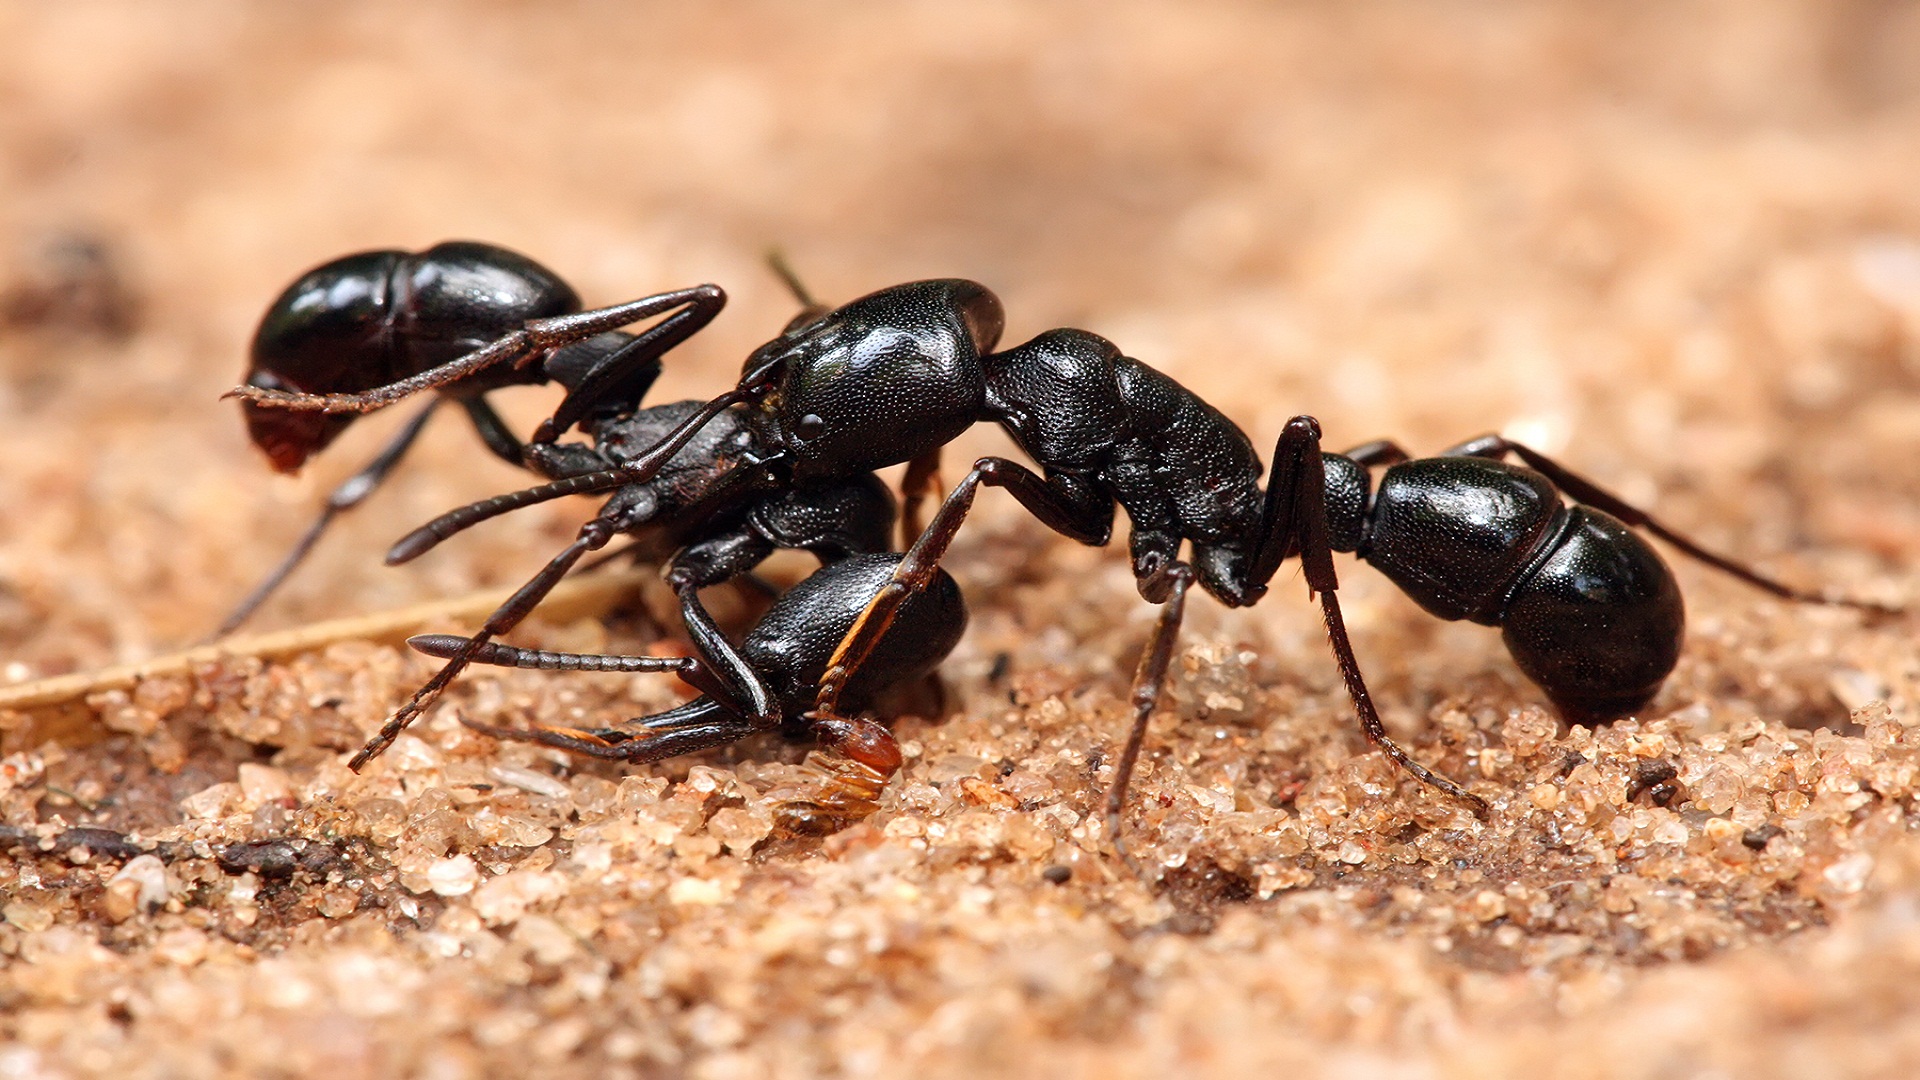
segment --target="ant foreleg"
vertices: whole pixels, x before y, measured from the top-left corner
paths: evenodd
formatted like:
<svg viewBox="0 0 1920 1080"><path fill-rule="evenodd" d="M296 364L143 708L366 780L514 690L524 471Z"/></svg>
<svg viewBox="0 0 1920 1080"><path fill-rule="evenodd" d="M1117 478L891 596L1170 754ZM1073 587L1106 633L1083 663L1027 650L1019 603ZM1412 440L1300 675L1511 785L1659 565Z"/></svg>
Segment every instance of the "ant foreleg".
<svg viewBox="0 0 1920 1080"><path fill-rule="evenodd" d="M604 547L620 530L616 518L601 516L590 520L580 528L579 537L491 614L479 632L449 658L447 663L398 710L349 762L350 769L357 772L386 749L416 719L435 702L440 694L492 638L505 633L525 619L585 553Z"/></svg>
<svg viewBox="0 0 1920 1080"><path fill-rule="evenodd" d="M600 404L609 400L635 404L658 374L660 358L709 324L725 306L726 295L718 286L704 285L670 295L682 295L686 305L597 362L569 391L552 416L536 429L532 442L552 443Z"/></svg>
<svg viewBox="0 0 1920 1080"><path fill-rule="evenodd" d="M1392 761L1424 783L1466 803L1483 819L1489 814L1489 804L1454 781L1438 775L1416 761L1390 737L1372 701L1350 641L1337 597L1338 582L1333 563L1325 504L1326 486L1325 467L1320 448L1320 427L1312 417L1302 416L1290 420L1276 444L1254 567L1254 583L1264 585L1284 556L1297 550L1310 591L1318 595L1330 646L1366 738Z"/></svg>
<svg viewBox="0 0 1920 1080"><path fill-rule="evenodd" d="M734 742L764 730L728 712L722 704L702 699L655 716L638 718L619 726L591 729L550 727L516 728L485 724L462 717L464 726L495 738L539 744L597 758L638 764L661 760Z"/></svg>
<svg viewBox="0 0 1920 1080"><path fill-rule="evenodd" d="M428 371L373 389L353 393L309 394L242 385L227 392L222 398L239 398L260 404L297 411L344 412L370 412L423 391L439 389L479 371L504 364L520 366L541 351L554 349L687 305L707 305L716 294L725 302L718 286L704 285L646 297L620 305L531 321L488 344Z"/></svg>
<svg viewBox="0 0 1920 1080"><path fill-rule="evenodd" d="M1088 545L1104 545L1111 532L1113 499L1060 473L1044 479L1018 463L1002 458L982 457L951 493L899 562L890 581L870 601L838 646L821 680L816 699L816 713L834 715L842 690L884 635L907 597L926 588L971 508L980 485L1003 487L1048 527Z"/></svg>
<svg viewBox="0 0 1920 1080"><path fill-rule="evenodd" d="M1631 504L1536 450L1493 433L1466 442L1442 452L1448 456L1468 456L1502 460L1510 453L1544 475L1572 500L1610 514L1629 526L1641 527L1693 558L1779 598L1795 602L1848 607L1880 614L1903 614L1905 608L1791 586L1763 574L1742 563L1710 551L1655 519L1650 513Z"/></svg>
<svg viewBox="0 0 1920 1080"><path fill-rule="evenodd" d="M1171 590L1163 606L1153 634L1138 661L1130 695L1134 718L1106 803L1107 830L1117 852L1128 861L1132 861L1121 840L1121 812L1151 716L1157 706L1171 658L1172 650L1183 620L1186 595L1193 578L1192 569L1176 561L1166 571Z"/></svg>
<svg viewBox="0 0 1920 1080"><path fill-rule="evenodd" d="M441 400L436 397L425 404L367 466L344 481L330 493L320 513L276 568L251 591L210 636L212 640L225 637L245 622L307 557L337 515L360 504L378 488L417 439Z"/></svg>

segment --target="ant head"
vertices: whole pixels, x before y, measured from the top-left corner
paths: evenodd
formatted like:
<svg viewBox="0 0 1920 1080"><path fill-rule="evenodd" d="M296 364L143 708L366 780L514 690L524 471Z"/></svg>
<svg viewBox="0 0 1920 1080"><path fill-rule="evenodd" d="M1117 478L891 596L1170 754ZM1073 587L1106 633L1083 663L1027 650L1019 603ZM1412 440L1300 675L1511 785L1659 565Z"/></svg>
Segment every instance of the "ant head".
<svg viewBox="0 0 1920 1080"><path fill-rule="evenodd" d="M980 417L985 393L982 359L996 345L1004 322L999 300L981 285L956 278L904 284L869 294L783 335L755 352L746 365L748 372L774 365L776 385L765 410L774 439L792 453L798 476L844 475L907 461L950 441Z"/></svg>

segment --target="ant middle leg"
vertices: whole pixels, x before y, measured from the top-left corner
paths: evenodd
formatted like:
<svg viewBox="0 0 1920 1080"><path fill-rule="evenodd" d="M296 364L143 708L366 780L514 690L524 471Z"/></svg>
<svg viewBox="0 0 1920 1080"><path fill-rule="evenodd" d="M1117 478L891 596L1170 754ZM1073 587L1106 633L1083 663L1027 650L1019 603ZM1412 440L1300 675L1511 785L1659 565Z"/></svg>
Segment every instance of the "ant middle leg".
<svg viewBox="0 0 1920 1080"><path fill-rule="evenodd" d="M375 757L384 752L401 733L429 707L492 638L505 633L521 623L586 553L602 548L621 531L619 519L604 511L581 527L578 538L490 614L480 630L455 652L435 675L413 695L349 761L349 768L357 772Z"/></svg>
<svg viewBox="0 0 1920 1080"><path fill-rule="evenodd" d="M1151 716L1157 707L1171 659L1172 649L1183 621L1186 596L1193 579L1192 570L1183 563L1173 562L1166 571L1169 589L1154 631L1138 661L1130 695L1133 712L1133 722L1116 768L1115 779L1106 799L1105 814L1108 835L1121 856L1131 862L1121 838L1121 812Z"/></svg>
<svg viewBox="0 0 1920 1080"><path fill-rule="evenodd" d="M1494 433L1464 442L1442 452L1444 456L1465 456L1503 460L1510 454L1547 477L1558 489L1575 501L1614 516L1627 525L1645 529L1693 559L1713 567L1771 595L1788 601L1833 606L1842 606L1883 615L1900 615L1906 610L1898 606L1846 597L1834 593L1798 588L1766 575L1746 564L1711 551L1654 518L1649 512L1632 504L1540 452Z"/></svg>

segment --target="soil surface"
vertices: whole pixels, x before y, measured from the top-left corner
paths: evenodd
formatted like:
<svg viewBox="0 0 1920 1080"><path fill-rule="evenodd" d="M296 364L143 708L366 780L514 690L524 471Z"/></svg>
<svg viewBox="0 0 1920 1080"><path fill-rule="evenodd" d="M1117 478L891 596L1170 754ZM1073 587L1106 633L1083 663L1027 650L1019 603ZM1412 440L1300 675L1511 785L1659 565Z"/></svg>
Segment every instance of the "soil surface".
<svg viewBox="0 0 1920 1080"><path fill-rule="evenodd" d="M943 671L947 706L907 699L895 724L908 758L878 815L822 841L774 835L768 793L803 771L806 748L771 740L629 769L479 736L457 722L581 726L659 711L679 699L664 677L478 671L363 776L344 759L434 668L395 643L420 617L381 614L519 583L565 543L593 504L579 499L507 516L400 570L378 558L395 537L444 509L525 483L444 416L384 490L342 522L254 627L308 632L0 714L0 1077L950 1076L1905 1077L1920 1071L1920 661L1915 618L1786 604L1668 552L1688 599L1689 638L1677 673L1638 717L1593 730L1560 724L1487 628L1432 620L1368 567L1341 559L1342 601L1376 700L1412 753L1494 804L1484 822L1397 772L1362 740L1296 570L1251 610L1195 599L1124 821L1137 868L1117 859L1099 812L1126 724L1128 679L1156 612L1136 594L1123 547L1079 548L990 492L951 553L974 623ZM712 280L733 298L718 322L674 355L652 401L714 394L794 309L763 258L778 247L826 299L933 275L986 281L1007 305L1010 342L1058 325L1088 327L1186 383L1268 446L1291 414L1313 412L1336 448L1387 435L1422 453L1495 429L1554 453L1692 536L1786 579L1901 605L1920 593L1920 6L1910 2L1597 4L308 5L14 3L0 15L0 691L170 655L197 643L297 537L329 489L377 451L404 409L363 420L296 480L272 477L226 402L259 312L302 269L348 251L486 238L543 260L597 304ZM627 576L513 639L559 650L673 648L658 587ZM1008 441L983 428L948 450L947 477ZM522 431L555 401L537 388L498 395ZM468 630L485 608L463 600L423 617L435 630ZM755 601L723 588L714 601L737 626ZM812 564L783 556L768 576L791 584Z"/></svg>

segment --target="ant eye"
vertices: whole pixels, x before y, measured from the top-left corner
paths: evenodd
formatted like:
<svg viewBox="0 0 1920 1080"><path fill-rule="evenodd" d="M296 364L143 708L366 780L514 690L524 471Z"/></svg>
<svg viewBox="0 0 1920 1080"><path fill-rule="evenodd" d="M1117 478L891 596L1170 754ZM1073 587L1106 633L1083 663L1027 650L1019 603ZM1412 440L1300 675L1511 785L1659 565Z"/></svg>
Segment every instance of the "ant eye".
<svg viewBox="0 0 1920 1080"><path fill-rule="evenodd" d="M802 438L812 438L822 433L826 427L825 421L819 415L810 413L803 416L796 422L795 429L796 434Z"/></svg>

